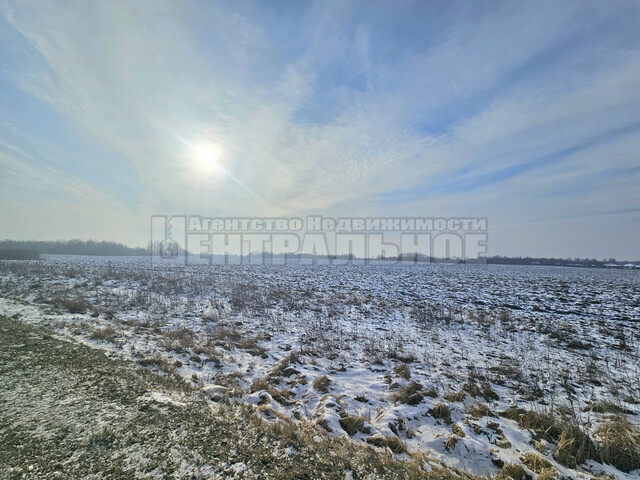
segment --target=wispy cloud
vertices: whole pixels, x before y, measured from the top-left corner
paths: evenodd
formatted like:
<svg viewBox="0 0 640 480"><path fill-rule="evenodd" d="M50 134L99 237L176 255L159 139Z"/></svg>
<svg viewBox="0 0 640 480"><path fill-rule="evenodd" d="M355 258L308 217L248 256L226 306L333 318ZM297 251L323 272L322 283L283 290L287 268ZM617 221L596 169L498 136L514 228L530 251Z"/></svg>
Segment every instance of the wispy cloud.
<svg viewBox="0 0 640 480"><path fill-rule="evenodd" d="M314 2L278 7L275 3L138 1L66 2L21 0L1 2L0 89L18 88L22 93L0 97L5 122L0 135L11 148L0 167L23 179L39 168L38 182L22 182L34 201L45 203L51 191L44 187L48 177L83 186L58 193L68 200L80 197L86 209L109 205L107 217L140 226L120 239L143 243L149 213L181 212L220 215L284 215L318 211L334 215L455 215L478 214L492 218L496 229L531 220L523 235L536 235L540 220L618 211L632 202L640 174L634 167L640 117L640 39L635 32L640 8L632 3L577 2L484 5L473 2L411 2L398 6L383 2ZM203 180L191 167L192 146L211 140L222 145L224 165L232 177ZM47 138L42 121L65 123L64 138ZM513 253L528 241L516 236L494 246ZM611 248L596 239L578 253L595 255ZM626 236L640 233L636 213L630 211ZM31 156L31 173L16 170L15 162L26 162L24 154ZM2 203L18 203L18 193L2 190ZM631 255L634 247L621 240L618 255ZM22 236L15 217L1 221ZM24 102L34 102L30 116L19 113Z"/></svg>

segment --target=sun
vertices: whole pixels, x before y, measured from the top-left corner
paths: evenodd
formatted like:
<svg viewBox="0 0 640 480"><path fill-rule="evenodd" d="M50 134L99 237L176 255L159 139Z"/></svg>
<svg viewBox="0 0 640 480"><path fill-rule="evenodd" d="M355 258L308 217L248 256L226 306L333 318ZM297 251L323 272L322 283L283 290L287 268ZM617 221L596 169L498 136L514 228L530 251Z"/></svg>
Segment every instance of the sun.
<svg viewBox="0 0 640 480"><path fill-rule="evenodd" d="M221 150L219 146L214 144L204 144L196 147L194 150L194 160L199 171L203 173L212 173L218 170L221 153Z"/></svg>

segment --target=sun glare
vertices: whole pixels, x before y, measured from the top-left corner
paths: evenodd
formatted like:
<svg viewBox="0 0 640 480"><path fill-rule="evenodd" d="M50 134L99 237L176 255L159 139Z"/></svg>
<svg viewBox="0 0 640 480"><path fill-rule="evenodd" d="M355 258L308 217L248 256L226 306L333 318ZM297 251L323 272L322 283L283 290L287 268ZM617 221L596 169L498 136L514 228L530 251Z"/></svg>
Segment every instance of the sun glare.
<svg viewBox="0 0 640 480"><path fill-rule="evenodd" d="M221 149L216 145L208 144L210 145L201 145L195 148L195 161L199 170L203 173L212 173L217 170L221 154Z"/></svg>

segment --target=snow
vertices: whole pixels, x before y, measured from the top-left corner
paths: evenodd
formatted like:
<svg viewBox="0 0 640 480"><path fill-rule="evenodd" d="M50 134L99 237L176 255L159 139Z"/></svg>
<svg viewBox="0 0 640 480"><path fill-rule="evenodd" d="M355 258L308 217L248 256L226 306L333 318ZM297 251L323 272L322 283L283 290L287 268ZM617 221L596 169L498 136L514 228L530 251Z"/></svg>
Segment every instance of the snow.
<svg viewBox="0 0 640 480"><path fill-rule="evenodd" d="M640 390L640 344L637 326L640 319L640 273L630 270L495 265L259 266L153 265L148 259L50 256L39 262L3 262L0 266L0 314L54 327L57 333L132 360L163 359L214 401L236 394L239 401L260 407L271 420L281 416L323 424L333 435L349 437L339 422L344 414L365 418L371 433L358 432L350 438L361 442L372 435L398 436L411 452L426 452L436 461L477 474L497 474L496 460L518 464L523 453L534 452L531 433L521 430L514 421L499 417L470 418L466 411L473 402L482 402L495 412L514 406L541 411L560 407L569 408L587 430L594 431L603 415L586 409L590 402L608 400L631 412L627 418L638 425ZM469 379L487 382L500 398L448 400L443 396L458 392ZM545 456L561 474L582 479L601 472L631 478L613 468L591 461L574 471ZM433 393L412 406L393 400L394 394L414 381ZM452 420L464 433L449 451L445 446L453 427L429 413L441 401L449 406ZM59 300L82 297L89 307L84 313L68 313ZM109 327L115 329L116 342L92 338L92 332ZM327 392L314 387L313 381L325 375L331 380ZM405 363L410 369L410 379L401 378L393 369ZM255 380L266 380L270 389L251 392ZM295 354L283 374L273 374L291 353ZM161 403L180 402L151 393L150 400ZM502 435L487 427L488 422L496 423ZM231 469L241 474L242 463ZM182 339L183 328L192 336ZM511 447L499 446L506 438Z"/></svg>

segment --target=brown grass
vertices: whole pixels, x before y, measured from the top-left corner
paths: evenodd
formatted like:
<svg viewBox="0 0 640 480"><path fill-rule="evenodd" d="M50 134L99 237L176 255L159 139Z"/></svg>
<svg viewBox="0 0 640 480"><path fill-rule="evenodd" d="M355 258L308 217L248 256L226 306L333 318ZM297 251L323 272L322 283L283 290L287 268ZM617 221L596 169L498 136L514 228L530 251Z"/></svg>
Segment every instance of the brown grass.
<svg viewBox="0 0 640 480"><path fill-rule="evenodd" d="M407 450L406 447L402 441L396 437L392 436L382 436L380 435L367 438L366 442L377 447L385 448L386 447L390 449L394 453L406 453Z"/></svg>
<svg viewBox="0 0 640 480"><path fill-rule="evenodd" d="M548 469L545 469L541 471L538 475L537 480L554 480L558 478L558 474L556 470L552 468Z"/></svg>
<svg viewBox="0 0 640 480"><path fill-rule="evenodd" d="M328 393L329 391L329 387L331 383L331 380L325 375L321 375L323 376L318 377L314 380L312 384L315 389L323 393Z"/></svg>
<svg viewBox="0 0 640 480"><path fill-rule="evenodd" d="M519 465L507 463L503 467L495 479L499 480L527 480L528 476L524 468Z"/></svg>
<svg viewBox="0 0 640 480"><path fill-rule="evenodd" d="M466 412L472 417L476 419L489 416L495 416L495 414L488 406L484 404L479 402L475 402L467 408Z"/></svg>
<svg viewBox="0 0 640 480"><path fill-rule="evenodd" d="M458 438L452 435L453 436L449 436L445 442L444 446L447 451L450 452L454 450L456 445L458 441Z"/></svg>
<svg viewBox="0 0 640 480"><path fill-rule="evenodd" d="M409 367L405 364L400 364L394 368L394 372L397 376L406 380L410 380L411 374Z"/></svg>
<svg viewBox="0 0 640 480"><path fill-rule="evenodd" d="M414 381L406 386L399 389L398 391L391 395L391 401L411 405L416 405L423 401L424 396L420 393L422 389L422 385Z"/></svg>
<svg viewBox="0 0 640 480"><path fill-rule="evenodd" d="M371 429L365 425L366 418L362 417L349 415L343 412L341 414L341 418L339 422L342 428L351 436L355 435L356 433L361 432L367 434L371 434Z"/></svg>
<svg viewBox="0 0 640 480"><path fill-rule="evenodd" d="M557 448L554 457L558 462L568 467L573 468L583 463L588 459L596 459L596 447L588 436L578 425L572 424L567 424L562 430L558 440Z"/></svg>
<svg viewBox="0 0 640 480"><path fill-rule="evenodd" d="M561 428L557 423L553 415L549 413L541 413L533 411L528 411L520 408L512 407L500 413L502 417L517 421L521 428L533 431L538 436L553 441L558 441L561 433Z"/></svg>
<svg viewBox="0 0 640 480"><path fill-rule="evenodd" d="M100 329L95 330L90 334L89 338L92 340L107 341L107 342L116 343L116 336L117 332L112 326L107 326L107 327Z"/></svg>
<svg viewBox="0 0 640 480"><path fill-rule="evenodd" d="M459 424L454 424L452 427L452 432L462 438L466 437L466 435L462 428Z"/></svg>
<svg viewBox="0 0 640 480"><path fill-rule="evenodd" d="M640 469L640 433L636 427L629 422L626 418L620 417L613 417L603 422L595 432L596 437L600 443L600 458L604 462L612 465L624 472L629 472L635 469Z"/></svg>
<svg viewBox="0 0 640 480"><path fill-rule="evenodd" d="M451 412L448 406L441 402L433 406L435 407L428 412L432 415L431 416L437 419L441 419L447 424L452 424L451 416Z"/></svg>
<svg viewBox="0 0 640 480"><path fill-rule="evenodd" d="M543 458L539 455L532 452L526 452L520 459L523 463L526 466L535 473L539 474L548 469L552 469L552 464L547 460Z"/></svg>

